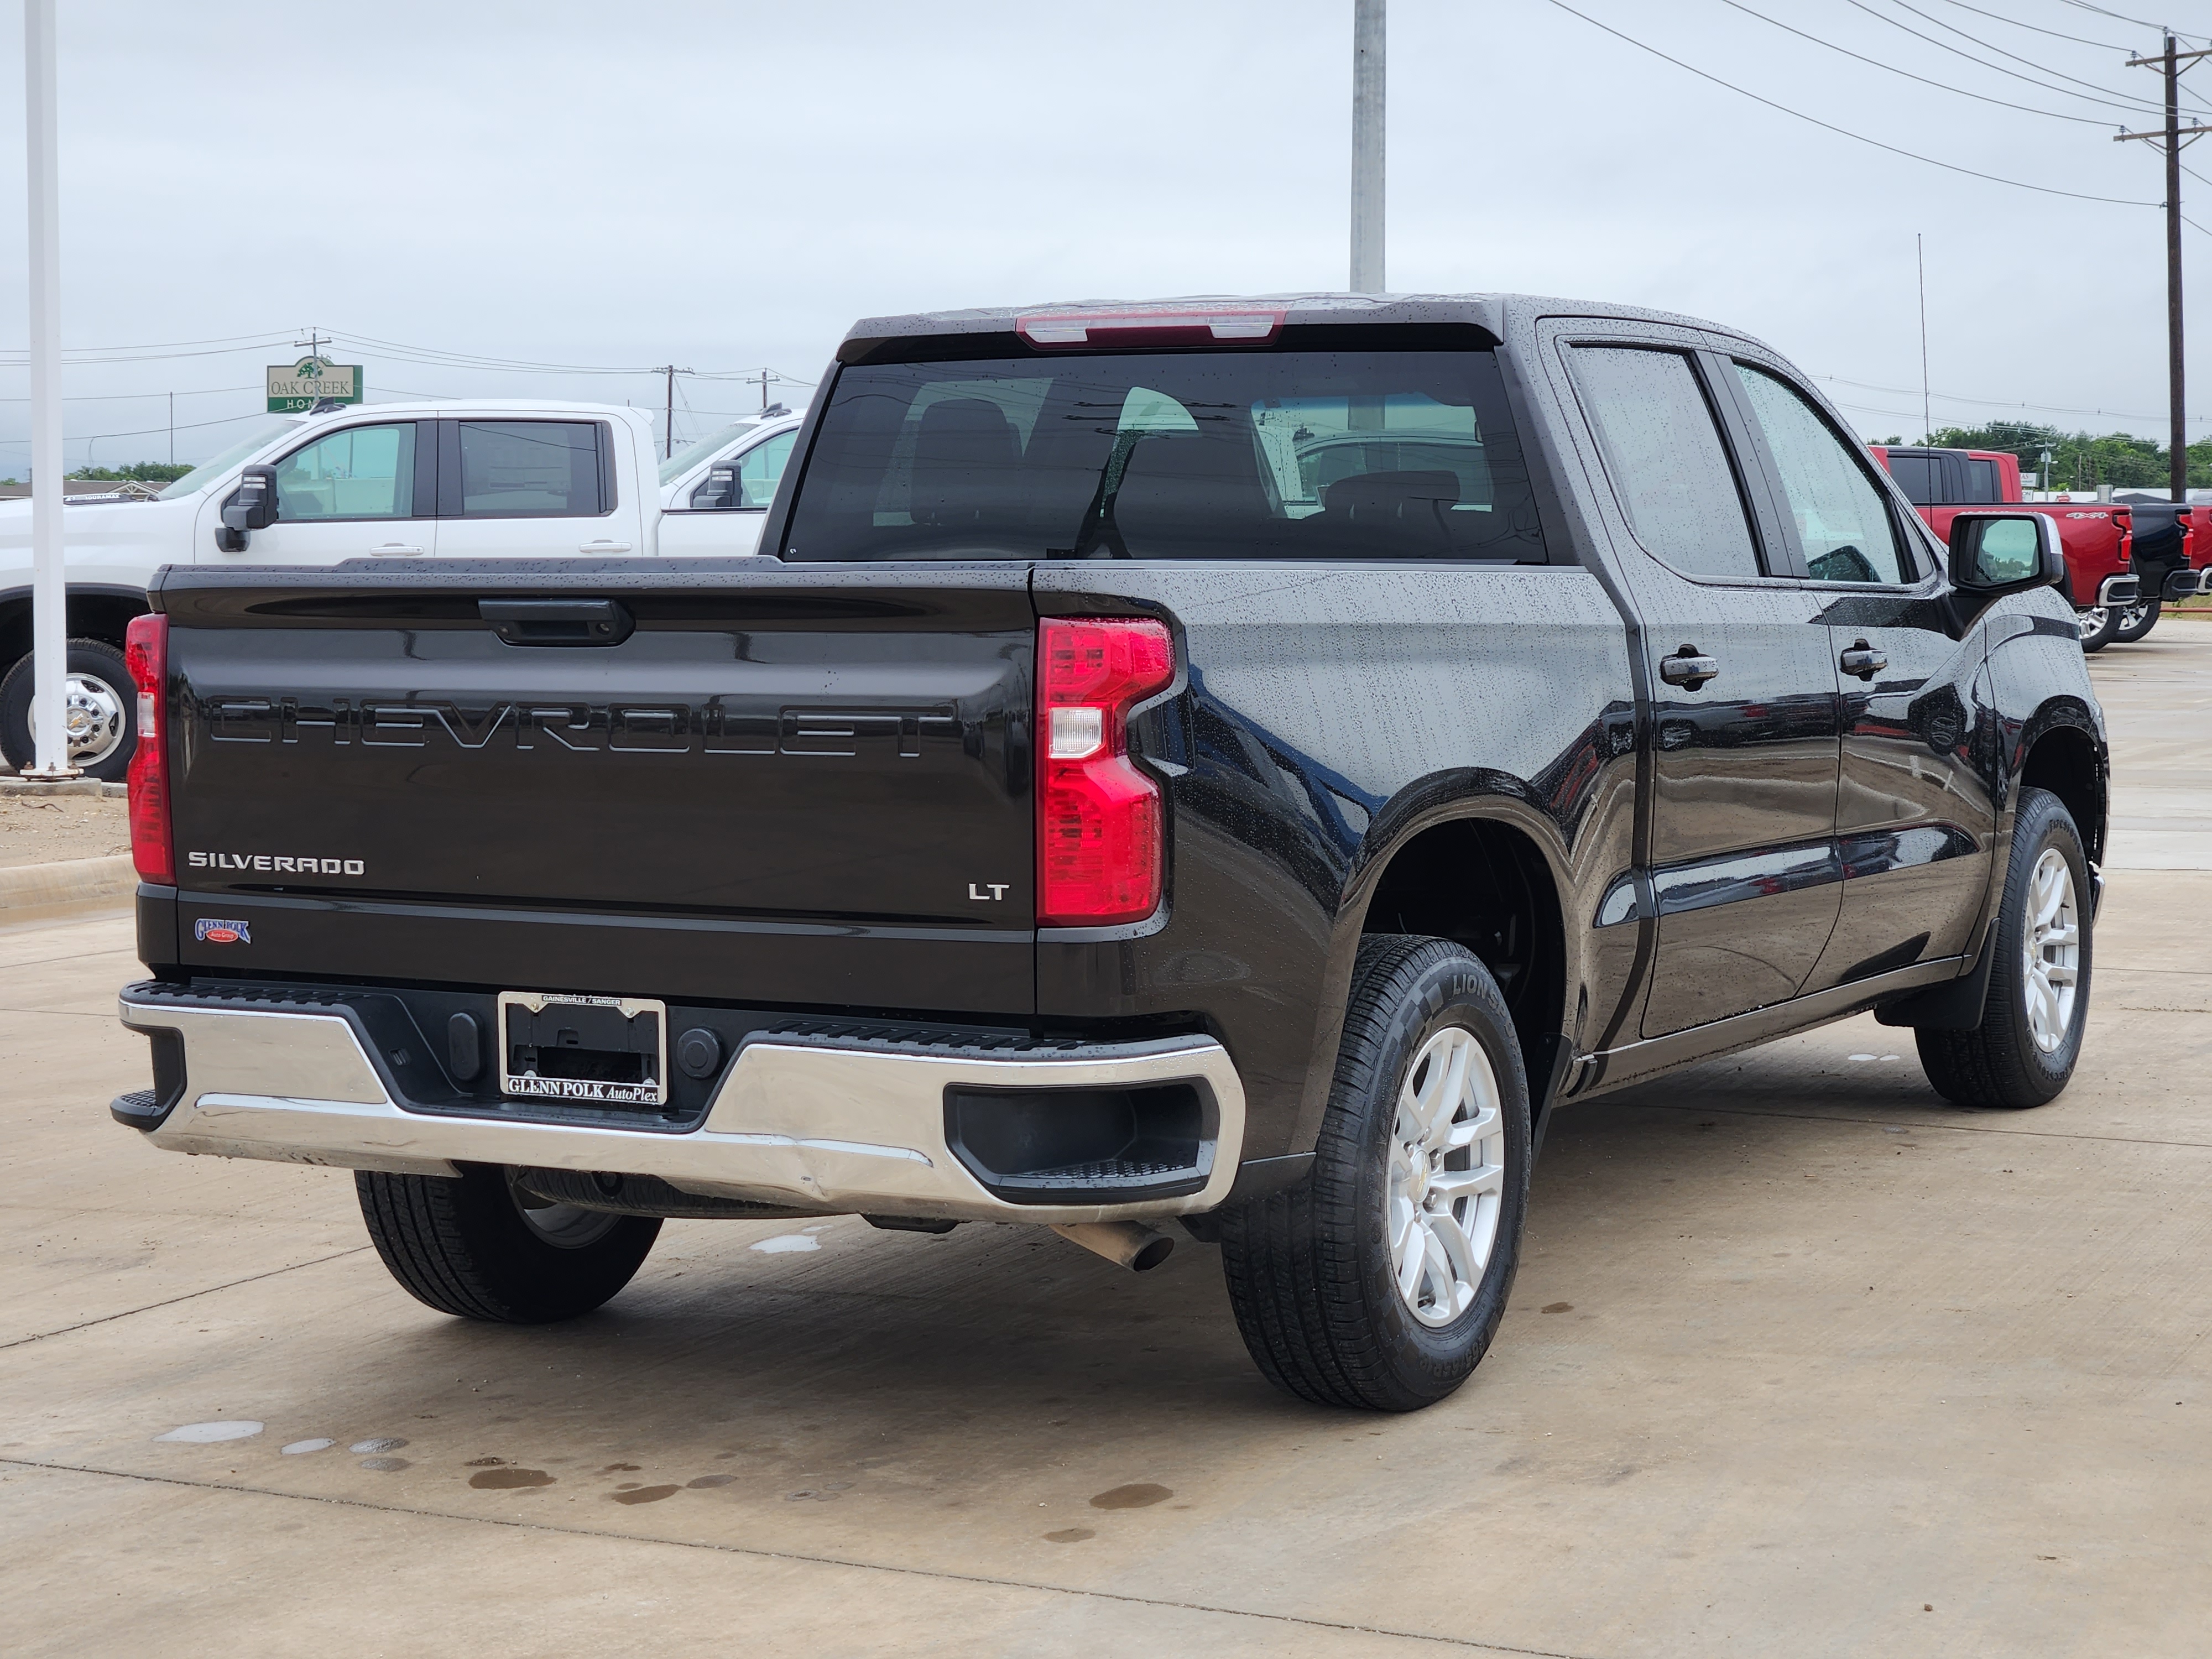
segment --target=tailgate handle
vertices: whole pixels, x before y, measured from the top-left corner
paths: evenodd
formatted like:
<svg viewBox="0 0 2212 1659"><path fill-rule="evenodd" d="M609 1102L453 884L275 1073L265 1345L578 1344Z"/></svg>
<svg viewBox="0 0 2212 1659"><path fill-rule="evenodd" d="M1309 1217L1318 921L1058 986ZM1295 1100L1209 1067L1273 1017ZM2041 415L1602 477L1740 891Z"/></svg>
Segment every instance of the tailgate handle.
<svg viewBox="0 0 2212 1659"><path fill-rule="evenodd" d="M621 643L634 631L635 621L625 605L610 599L483 599L478 601L479 614L505 643L514 646L610 646Z"/></svg>

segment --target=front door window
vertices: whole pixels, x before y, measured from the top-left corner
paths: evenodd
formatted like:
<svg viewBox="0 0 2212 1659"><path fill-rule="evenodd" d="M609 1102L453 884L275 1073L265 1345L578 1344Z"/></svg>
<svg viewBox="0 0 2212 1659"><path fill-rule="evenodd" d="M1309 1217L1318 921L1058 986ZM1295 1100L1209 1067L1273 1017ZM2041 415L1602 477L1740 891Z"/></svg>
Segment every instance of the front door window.
<svg viewBox="0 0 2212 1659"><path fill-rule="evenodd" d="M414 514L416 424L404 422L343 428L329 434L283 459L276 468L280 522L408 518Z"/></svg>

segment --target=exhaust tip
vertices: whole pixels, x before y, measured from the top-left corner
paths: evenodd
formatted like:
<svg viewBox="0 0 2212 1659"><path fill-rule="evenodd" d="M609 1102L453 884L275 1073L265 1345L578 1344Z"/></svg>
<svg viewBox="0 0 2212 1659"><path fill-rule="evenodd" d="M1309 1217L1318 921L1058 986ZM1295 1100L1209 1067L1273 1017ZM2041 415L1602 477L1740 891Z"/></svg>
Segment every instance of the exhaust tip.
<svg viewBox="0 0 2212 1659"><path fill-rule="evenodd" d="M1052 1231L1119 1266L1138 1273L1147 1272L1163 1264L1172 1253L1175 1243L1170 1236L1135 1221L1054 1224Z"/></svg>

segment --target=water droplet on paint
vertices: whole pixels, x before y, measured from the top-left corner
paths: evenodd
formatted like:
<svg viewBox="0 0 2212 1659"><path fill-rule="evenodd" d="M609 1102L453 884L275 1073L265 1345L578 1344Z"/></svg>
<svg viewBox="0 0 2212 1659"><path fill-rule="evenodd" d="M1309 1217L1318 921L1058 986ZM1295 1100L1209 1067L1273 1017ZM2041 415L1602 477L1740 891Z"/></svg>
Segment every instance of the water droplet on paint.
<svg viewBox="0 0 2212 1659"><path fill-rule="evenodd" d="M336 1443L335 1440L326 1437L302 1439L286 1444L280 1449L283 1455L299 1455L316 1452L332 1448Z"/></svg>
<svg viewBox="0 0 2212 1659"><path fill-rule="evenodd" d="M154 1437L156 1442L193 1444L205 1444L240 1440L260 1434L265 1426L260 1421L233 1420L198 1423L181 1426Z"/></svg>
<svg viewBox="0 0 2212 1659"><path fill-rule="evenodd" d="M354 1454L381 1454L395 1451L406 1446L409 1443L406 1439L399 1437L371 1437L352 1443L348 1449Z"/></svg>
<svg viewBox="0 0 2212 1659"><path fill-rule="evenodd" d="M630 1505L659 1501L675 1494L680 1489L673 1485L662 1485L640 1487L634 1490L617 1492L609 1495L612 1501Z"/></svg>
<svg viewBox="0 0 2212 1659"><path fill-rule="evenodd" d="M410 1467L410 1460L391 1456L373 1456L360 1460L359 1468L374 1472L396 1472Z"/></svg>

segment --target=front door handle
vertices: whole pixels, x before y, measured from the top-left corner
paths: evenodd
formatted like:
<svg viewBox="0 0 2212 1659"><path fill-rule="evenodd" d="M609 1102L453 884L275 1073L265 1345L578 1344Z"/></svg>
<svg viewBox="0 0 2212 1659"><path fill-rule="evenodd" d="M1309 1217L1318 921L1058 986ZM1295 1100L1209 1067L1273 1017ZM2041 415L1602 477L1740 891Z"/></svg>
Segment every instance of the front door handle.
<svg viewBox="0 0 2212 1659"><path fill-rule="evenodd" d="M1875 674L1887 668L1888 659L1885 653L1872 647L1863 638L1841 653L1840 665L1842 672L1869 682Z"/></svg>
<svg viewBox="0 0 2212 1659"><path fill-rule="evenodd" d="M422 545L392 544L385 544L373 547L370 550L371 557L421 556L426 550Z"/></svg>
<svg viewBox="0 0 2212 1659"><path fill-rule="evenodd" d="M1661 677L1666 683L1694 690L1717 676L1719 665L1714 658L1698 653L1694 646L1685 644L1675 653L1662 659L1659 665Z"/></svg>
<svg viewBox="0 0 2212 1659"><path fill-rule="evenodd" d="M578 550L582 554L591 555L594 554L605 555L626 554L631 551L631 544L626 541L599 540L580 544Z"/></svg>

